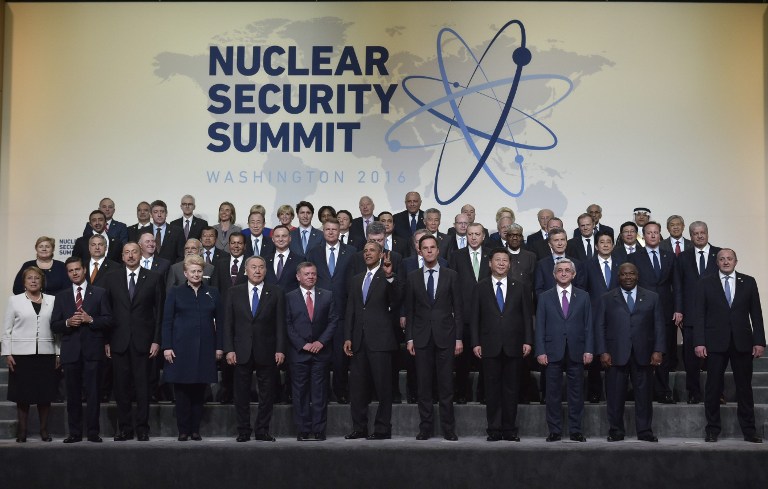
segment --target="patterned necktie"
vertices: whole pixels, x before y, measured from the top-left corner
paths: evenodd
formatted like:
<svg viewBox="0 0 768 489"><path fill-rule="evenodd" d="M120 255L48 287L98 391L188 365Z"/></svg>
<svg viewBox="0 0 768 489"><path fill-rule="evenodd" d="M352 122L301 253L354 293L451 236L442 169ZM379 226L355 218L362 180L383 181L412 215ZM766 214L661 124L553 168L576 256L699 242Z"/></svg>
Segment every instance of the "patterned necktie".
<svg viewBox="0 0 768 489"><path fill-rule="evenodd" d="M314 306L312 298L311 293L312 292L308 291L306 293L306 304L310 321L314 320L313 319L314 311Z"/></svg>
<svg viewBox="0 0 768 489"><path fill-rule="evenodd" d="M330 275L333 276L335 271L336 262L334 253L335 247L331 247L330 249L330 253L328 263L328 267Z"/></svg>
<svg viewBox="0 0 768 489"><path fill-rule="evenodd" d="M700 256L699 259L699 274L700 276L704 273L706 266L705 262L704 251L699 251Z"/></svg>
<svg viewBox="0 0 768 489"><path fill-rule="evenodd" d="M362 290L363 298L363 302L366 303L369 290L371 283L372 276L372 272L369 271L366 276L364 281Z"/></svg>
<svg viewBox="0 0 768 489"><path fill-rule="evenodd" d="M211 252L212 251L208 250L206 252L206 263L211 264Z"/></svg>
<svg viewBox="0 0 768 489"><path fill-rule="evenodd" d="M252 309L252 316L255 318L259 303L258 288L254 286L253 290L252 305L251 303Z"/></svg>
<svg viewBox="0 0 768 489"><path fill-rule="evenodd" d="M150 269L149 261L150 260L145 258L143 261L144 263L143 268L148 269Z"/></svg>
<svg viewBox="0 0 768 489"><path fill-rule="evenodd" d="M434 273L434 269L428 269L429 275L427 283L427 294L430 300L430 304L434 304L435 300L435 296Z"/></svg>
<svg viewBox="0 0 768 489"><path fill-rule="evenodd" d="M459 248L462 249L466 247L466 237L462 236L461 238L460 236L460 241Z"/></svg>
<svg viewBox="0 0 768 489"><path fill-rule="evenodd" d="M77 287L76 292L77 290L75 301L76 311L80 311L82 309L82 305L83 301L81 291L82 293L82 287Z"/></svg>
<svg viewBox="0 0 768 489"><path fill-rule="evenodd" d="M567 291L563 289L561 303L564 316L567 317L569 312L569 302L567 296Z"/></svg>
<svg viewBox="0 0 768 489"><path fill-rule="evenodd" d="M502 282L498 280L497 284L496 293L496 298L498 306L500 311L503 311L504 305L504 301L503 292L501 288Z"/></svg>
<svg viewBox="0 0 768 489"><path fill-rule="evenodd" d="M135 272L131 272L130 275L130 280L128 286L129 297L132 301L135 294L136 283L135 278Z"/></svg>
<svg viewBox="0 0 768 489"><path fill-rule="evenodd" d="M652 256L653 266L657 281L661 278L661 269L656 250L652 250Z"/></svg>
<svg viewBox="0 0 768 489"><path fill-rule="evenodd" d="M92 271L90 277L90 283L94 283L97 273L98 275L99 266L97 262L93 262Z"/></svg>
<svg viewBox="0 0 768 489"><path fill-rule="evenodd" d="M725 282L725 287L724 285L726 299L729 305L729 308L732 304L732 296L731 289L729 283L730 276L726 275L724 278Z"/></svg>
<svg viewBox="0 0 768 489"><path fill-rule="evenodd" d="M190 225L190 220L188 219L186 219L184 229L185 239L188 239L189 237Z"/></svg>
<svg viewBox="0 0 768 489"><path fill-rule="evenodd" d="M279 259L277 266L276 275L277 280L280 280L283 271L284 263L284 256L282 253L278 255Z"/></svg>
<svg viewBox="0 0 768 489"><path fill-rule="evenodd" d="M607 260L605 260L604 263L604 271L606 286L608 288L610 288L611 276L611 270L610 268Z"/></svg>
<svg viewBox="0 0 768 489"><path fill-rule="evenodd" d="M258 238L254 238L253 241L253 247L255 257L260 255L259 248L259 242Z"/></svg>
<svg viewBox="0 0 768 489"><path fill-rule="evenodd" d="M158 227L156 229L156 233L155 237L156 245L155 255L156 257L159 253L162 245L162 236L161 229L162 228Z"/></svg>
<svg viewBox="0 0 768 489"><path fill-rule="evenodd" d="M234 286L235 283L237 278L238 270L239 272L238 262L238 258L235 258L233 263L231 267L231 281Z"/></svg>
<svg viewBox="0 0 768 489"><path fill-rule="evenodd" d="M675 252L674 250L676 257L677 255L678 257L681 252L680 243L678 239L676 242L675 248Z"/></svg>
<svg viewBox="0 0 768 489"><path fill-rule="evenodd" d="M630 290L631 291L626 291L627 297L627 305L630 312L631 314L634 310L635 302L632 296L632 291Z"/></svg>

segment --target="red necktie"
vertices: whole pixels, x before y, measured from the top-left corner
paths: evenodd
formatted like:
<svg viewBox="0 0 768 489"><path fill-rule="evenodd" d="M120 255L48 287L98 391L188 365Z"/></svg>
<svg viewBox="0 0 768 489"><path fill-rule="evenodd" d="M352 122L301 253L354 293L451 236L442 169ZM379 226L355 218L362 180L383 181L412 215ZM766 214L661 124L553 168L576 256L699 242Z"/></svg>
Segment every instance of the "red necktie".
<svg viewBox="0 0 768 489"><path fill-rule="evenodd" d="M75 301L76 310L79 311L82 309L82 305L83 301L81 293L82 289L81 287L77 287L77 291Z"/></svg>
<svg viewBox="0 0 768 489"><path fill-rule="evenodd" d="M306 303L309 317L311 321L313 320L314 310L314 306L310 291L306 291Z"/></svg>
<svg viewBox="0 0 768 489"><path fill-rule="evenodd" d="M677 257L681 252L679 240L677 242L676 240L675 251L675 253Z"/></svg>

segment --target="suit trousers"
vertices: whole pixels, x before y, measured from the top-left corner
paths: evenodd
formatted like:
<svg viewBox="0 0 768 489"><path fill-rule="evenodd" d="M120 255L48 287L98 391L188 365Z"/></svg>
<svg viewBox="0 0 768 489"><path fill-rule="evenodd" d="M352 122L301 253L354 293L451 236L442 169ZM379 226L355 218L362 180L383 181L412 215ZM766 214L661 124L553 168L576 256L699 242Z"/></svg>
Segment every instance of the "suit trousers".
<svg viewBox="0 0 768 489"><path fill-rule="evenodd" d="M118 432L133 432L131 410L132 389L135 389L136 397L136 433L148 433L149 429L148 421L150 389L149 385L150 377L150 370L154 364L154 359L150 359L147 352L138 352L131 343L125 352L119 353L112 351L112 360L114 380L114 396L117 404L118 414Z"/></svg>
<svg viewBox="0 0 768 489"><path fill-rule="evenodd" d="M575 362L570 359L567 346L563 358L556 362L549 362L545 369L546 381L546 418L550 433L562 434L562 410L561 406L562 396L563 371L566 371L567 383L568 424L570 434L581 433L581 424L583 415L584 399L583 389L584 377L583 373L584 369L583 363Z"/></svg>
<svg viewBox="0 0 768 489"><path fill-rule="evenodd" d="M751 384L753 369L751 352L737 352L731 339L731 344L727 352L707 352L707 363L708 367L704 401L705 405L705 414L707 422L706 431L718 435L721 429L720 404L719 400L723 390L725 370L730 360L736 389L737 407L737 417L744 436L751 436L756 434L753 393Z"/></svg>
<svg viewBox="0 0 768 489"><path fill-rule="evenodd" d="M487 423L487 434L500 434L517 435L518 431L516 423L520 388L520 380L523 359L519 357L510 357L502 351L495 357L482 357L482 364L484 375Z"/></svg>
<svg viewBox="0 0 768 489"><path fill-rule="evenodd" d="M100 375L101 367L101 360L86 360L81 357L78 361L64 364L67 403L68 427L70 436L82 436L83 432L82 403L82 393L85 388L86 402L86 432L88 436L98 435L100 431L99 419L100 415L100 396L99 391L101 379Z"/></svg>
<svg viewBox="0 0 768 489"><path fill-rule="evenodd" d="M198 383L186 384L176 383L174 386L175 408L179 434L191 434L200 432L200 425L203 413L205 391L207 384L203 383Z"/></svg>
<svg viewBox="0 0 768 489"><path fill-rule="evenodd" d="M471 348L465 348L461 354L455 358L455 397L472 401L472 392L470 378L471 365L475 357ZM471 345L471 329L469 324L466 322L464 326L463 345ZM481 364L480 370L483 369Z"/></svg>
<svg viewBox="0 0 768 489"><path fill-rule="evenodd" d="M374 388L379 402L374 421L374 433L391 434L392 396L391 367L392 359L392 351L370 351L363 336L361 347L356 351L351 359L350 368L350 377L351 413L354 431L368 432L368 407L371 397L371 383Z"/></svg>
<svg viewBox="0 0 768 489"><path fill-rule="evenodd" d="M329 392L328 383L329 361L316 356L308 360L300 362L294 361L290 362L294 421L297 427L298 432L315 433L324 433L326 429L328 396Z"/></svg>
<svg viewBox="0 0 768 489"><path fill-rule="evenodd" d="M655 379L654 388L655 394L659 399L667 396L672 396L672 391L669 382L670 373L676 369L677 363L677 334L678 328L672 321L668 321L665 325L665 344L668 345L667 351L663 356L661 364L655 369Z"/></svg>
<svg viewBox="0 0 768 489"><path fill-rule="evenodd" d="M332 353L332 367L333 371L332 382L333 391L336 398L350 396L349 380L350 358L343 352L344 336L344 327L337 327L334 333L333 339L331 343ZM338 321L341 326L344 323L343 318Z"/></svg>
<svg viewBox="0 0 768 489"><path fill-rule="evenodd" d="M415 356L418 387L418 404L420 419L419 430L432 434L433 426L434 409L432 399L433 374L436 374L441 426L444 432L455 432L455 422L453 404L453 383L454 347L444 348L439 348L434 344L434 340L430 337L429 343L424 347L415 349Z"/></svg>
<svg viewBox="0 0 768 489"><path fill-rule="evenodd" d="M609 435L625 435L624 413L627 394L628 380L631 379L635 402L635 412L636 432L638 436L652 434L653 367L649 365L641 366L636 361L632 352L628 363L622 367L614 365L606 370L606 389L607 411L609 426Z"/></svg>
<svg viewBox="0 0 768 489"><path fill-rule="evenodd" d="M702 392L700 378L700 372L707 361L696 356L695 351L695 347L693 335L693 327L683 327L683 361L686 373L686 389L689 394L700 398Z"/></svg>
<svg viewBox="0 0 768 489"><path fill-rule="evenodd" d="M265 365L257 364L252 355L246 363L235 365L233 382L234 392L234 401L238 433L250 435L251 431L250 422L250 390L254 370L257 375L257 385L259 393L259 401L256 421L254 427L254 433L259 434L267 433L272 416L275 393L275 381L277 368L275 364Z"/></svg>

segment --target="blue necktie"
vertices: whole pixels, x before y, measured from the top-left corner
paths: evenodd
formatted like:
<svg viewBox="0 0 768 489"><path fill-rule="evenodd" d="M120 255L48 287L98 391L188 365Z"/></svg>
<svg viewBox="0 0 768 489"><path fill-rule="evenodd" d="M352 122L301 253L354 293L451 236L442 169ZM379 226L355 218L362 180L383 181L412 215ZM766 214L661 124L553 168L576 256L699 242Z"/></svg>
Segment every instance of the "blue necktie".
<svg viewBox="0 0 768 489"><path fill-rule="evenodd" d="M633 298L632 297L632 291L626 291L627 297L627 305L630 312L631 314L634 310L635 302Z"/></svg>
<svg viewBox="0 0 768 489"><path fill-rule="evenodd" d="M604 260L604 272L606 284L606 288L610 288L611 276L611 270L608 264L608 260Z"/></svg>
<svg viewBox="0 0 768 489"><path fill-rule="evenodd" d="M363 285L362 294L363 292L363 302L366 303L369 290L371 283L372 276L372 272L369 271L366 276Z"/></svg>
<svg viewBox="0 0 768 489"><path fill-rule="evenodd" d="M415 233L417 224L415 215L411 215L411 223L410 221L411 234L413 234Z"/></svg>
<svg viewBox="0 0 768 489"><path fill-rule="evenodd" d="M328 263L328 267L330 275L332 276L334 275L335 267L335 262L336 262L334 253L335 247L331 247L330 249L330 253Z"/></svg>
<svg viewBox="0 0 768 489"><path fill-rule="evenodd" d="M500 311L503 311L504 305L504 301L503 292L501 288L502 283L503 282L499 281L497 282L496 297L497 303Z"/></svg>
<svg viewBox="0 0 768 489"><path fill-rule="evenodd" d="M435 300L434 296L435 294L434 277L433 275L435 270L431 269L427 271L429 272L429 277L427 283L427 294L430 300L430 304L434 304Z"/></svg>
<svg viewBox="0 0 768 489"><path fill-rule="evenodd" d="M466 247L466 237L462 237L464 236L460 237L460 241L459 248L462 249Z"/></svg>
<svg viewBox="0 0 768 489"><path fill-rule="evenodd" d="M303 250L306 254L307 242L307 230L303 230L302 233L302 244Z"/></svg>
<svg viewBox="0 0 768 489"><path fill-rule="evenodd" d="M254 255L256 256L260 256L258 244L258 240L256 237L253 242Z"/></svg>
<svg viewBox="0 0 768 489"><path fill-rule="evenodd" d="M652 255L653 266L657 281L661 278L661 269L656 250L652 250Z"/></svg>
<svg viewBox="0 0 768 489"><path fill-rule="evenodd" d="M730 276L726 276L724 277L725 283L725 287L724 285L726 299L729 305L729 308L732 304L732 298L731 289L729 283Z"/></svg>
<svg viewBox="0 0 768 489"><path fill-rule="evenodd" d="M252 316L254 317L256 316L256 312L258 308L259 302L258 292L258 288L254 287L253 291L252 304Z"/></svg>

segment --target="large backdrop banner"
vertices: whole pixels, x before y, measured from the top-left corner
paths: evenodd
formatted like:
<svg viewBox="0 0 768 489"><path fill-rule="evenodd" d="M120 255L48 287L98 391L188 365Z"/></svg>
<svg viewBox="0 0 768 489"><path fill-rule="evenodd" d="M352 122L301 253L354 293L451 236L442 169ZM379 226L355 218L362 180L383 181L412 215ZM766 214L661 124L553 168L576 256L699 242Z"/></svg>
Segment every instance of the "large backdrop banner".
<svg viewBox="0 0 768 489"><path fill-rule="evenodd" d="M234 202L242 225L252 203L267 207L267 225L275 224L277 206L305 200L356 211L360 195L370 195L378 210L402 211L405 192L419 190L427 206L443 210L443 231L463 204L474 203L480 221L492 229L497 208L511 206L527 234L537 229L536 211L546 206L564 219L569 230L591 202L604 207L603 222L616 228L639 206L649 207L662 224L671 213L709 223L712 244L735 247L742 271L766 278L765 78L765 5L702 4L457 2L267 3L11 3L6 6L1 163L0 292L8 292L18 265L34 256L34 240L42 234L56 238L58 258L66 255L102 196L116 201L118 220L133 225L138 201L162 199L169 204L169 220L178 217L180 196L193 193L200 214L215 224L220 201Z"/></svg>

